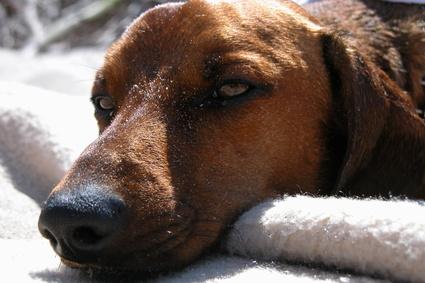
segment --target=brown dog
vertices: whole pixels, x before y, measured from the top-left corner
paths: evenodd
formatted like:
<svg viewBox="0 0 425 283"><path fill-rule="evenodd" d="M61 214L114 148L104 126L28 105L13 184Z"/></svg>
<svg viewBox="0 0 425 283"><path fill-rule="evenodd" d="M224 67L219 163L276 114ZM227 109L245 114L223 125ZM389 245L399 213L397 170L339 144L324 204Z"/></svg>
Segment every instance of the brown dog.
<svg viewBox="0 0 425 283"><path fill-rule="evenodd" d="M137 19L107 53L104 65L98 72L93 89L93 99L100 130L100 137L85 150L62 181L55 188L44 206L39 223L40 230L67 265L78 267L89 267L102 270L139 271L167 270L188 264L216 244L225 229L243 211L264 199L288 193L330 194L340 192L358 195L402 195L414 198L425 198L425 125L417 110L422 109L425 103L423 79L425 75L425 6L395 4L372 0L328 0L306 6L307 12L292 2L283 0L217 1L195 0L184 3L163 5L150 10Z"/></svg>

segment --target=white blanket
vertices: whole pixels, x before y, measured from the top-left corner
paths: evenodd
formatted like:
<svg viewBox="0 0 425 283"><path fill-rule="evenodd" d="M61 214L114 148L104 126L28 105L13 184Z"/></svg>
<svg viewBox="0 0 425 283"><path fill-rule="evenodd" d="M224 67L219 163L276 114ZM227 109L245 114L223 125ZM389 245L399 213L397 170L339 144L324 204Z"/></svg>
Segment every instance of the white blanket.
<svg viewBox="0 0 425 283"><path fill-rule="evenodd" d="M295 196L266 202L245 213L234 225L227 238L223 254L200 260L181 272L154 280L156 282L246 282L250 280L269 282L383 282L377 278L415 282L425 282L425 208L415 202L403 201L362 200ZM14 83L0 83L0 175L0 265L3 269L0 275L0 282L8 282L6 278L13 277L15 282L86 282L87 278L61 265L46 241L39 237L36 226L40 202L44 200L53 184L57 181L81 149L97 136L97 131L90 105L86 97L69 96Z"/></svg>

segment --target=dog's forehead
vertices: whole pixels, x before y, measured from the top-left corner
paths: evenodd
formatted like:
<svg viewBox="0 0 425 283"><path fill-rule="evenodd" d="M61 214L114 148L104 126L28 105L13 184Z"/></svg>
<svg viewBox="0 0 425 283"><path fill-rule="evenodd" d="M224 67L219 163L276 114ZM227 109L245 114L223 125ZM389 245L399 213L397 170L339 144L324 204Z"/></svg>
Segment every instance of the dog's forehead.
<svg viewBox="0 0 425 283"><path fill-rule="evenodd" d="M261 57L260 53L264 53L264 44L279 44L278 48L271 46L271 52L266 56L273 58L272 53L286 45L294 44L295 40L281 39L280 43L275 39L270 40L270 36L276 34L276 21L283 25L278 29L285 30L294 28L298 25L315 30L317 25L304 16L301 8L285 0L280 1L270 0L265 1L205 0L193 0L183 3L170 3L158 6L149 10L136 19L127 29L119 40L111 47L107 53L102 73L113 86L120 89L121 94L125 88L128 92L135 84L150 82L161 77L174 78L174 81L182 81L178 77L191 78L190 83L196 86L196 80L202 80L202 71L215 55L226 52L233 55L239 53L246 57ZM295 35L291 32L287 32L289 38ZM286 62L291 62L292 58L288 58ZM254 48L259 49L256 55ZM296 50L292 46L289 50Z"/></svg>
<svg viewBox="0 0 425 283"><path fill-rule="evenodd" d="M193 63L199 62L196 57L202 53L203 46L198 43L206 41L197 39L201 34L205 35L209 27L214 26L211 22L213 18L205 10L203 5L198 4L196 8L192 7L187 7L188 3L167 3L153 8L136 18L123 34L109 49L106 54L104 64L100 71L102 77L106 79L108 85L116 87L120 85L120 89L132 87L135 83L148 82L160 76L164 77L166 72L178 72L189 69L184 64L189 61ZM189 66L193 69L200 66ZM123 82L128 84L124 87Z"/></svg>

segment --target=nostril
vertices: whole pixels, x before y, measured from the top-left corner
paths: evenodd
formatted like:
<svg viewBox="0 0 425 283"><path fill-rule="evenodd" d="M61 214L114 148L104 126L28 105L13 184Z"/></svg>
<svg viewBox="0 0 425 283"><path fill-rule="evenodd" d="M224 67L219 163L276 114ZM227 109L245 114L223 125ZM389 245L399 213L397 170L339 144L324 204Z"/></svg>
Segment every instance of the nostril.
<svg viewBox="0 0 425 283"><path fill-rule="evenodd" d="M101 235L98 231L97 233L93 228L89 227L82 226L75 229L72 234L72 238L74 245L81 247L93 246L101 242L105 235Z"/></svg>
<svg viewBox="0 0 425 283"><path fill-rule="evenodd" d="M58 242L56 238L49 230L45 229L44 228L41 232L42 235L49 240L52 246L55 247L57 246Z"/></svg>

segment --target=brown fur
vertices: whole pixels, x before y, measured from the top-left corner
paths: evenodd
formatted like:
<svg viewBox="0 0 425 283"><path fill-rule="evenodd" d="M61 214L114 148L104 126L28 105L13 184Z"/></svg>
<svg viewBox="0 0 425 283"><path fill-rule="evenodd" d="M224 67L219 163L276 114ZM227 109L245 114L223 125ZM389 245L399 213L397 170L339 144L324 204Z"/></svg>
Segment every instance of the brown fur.
<svg viewBox="0 0 425 283"><path fill-rule="evenodd" d="M188 264L215 244L226 228L241 212L265 199L288 193L330 194L340 190L354 195L402 195L424 199L425 125L415 110L424 104L424 91L419 81L424 75L424 8L370 1L345 1L329 0L306 7L314 17L290 1L213 1L194 0L184 4L164 5L149 11L139 18L108 51L104 65L98 72L92 93L112 96L116 106L111 117L96 113L101 134L82 154L54 191L71 190L84 184L93 184L113 190L123 198L130 211L131 219L115 242L110 245L97 262L87 265L99 268L110 267L118 270L153 271L172 269ZM214 90L228 80L243 80L255 86L254 91L225 101L211 97ZM69 265L79 265L65 260ZM398 12L391 12L394 6Z"/></svg>

